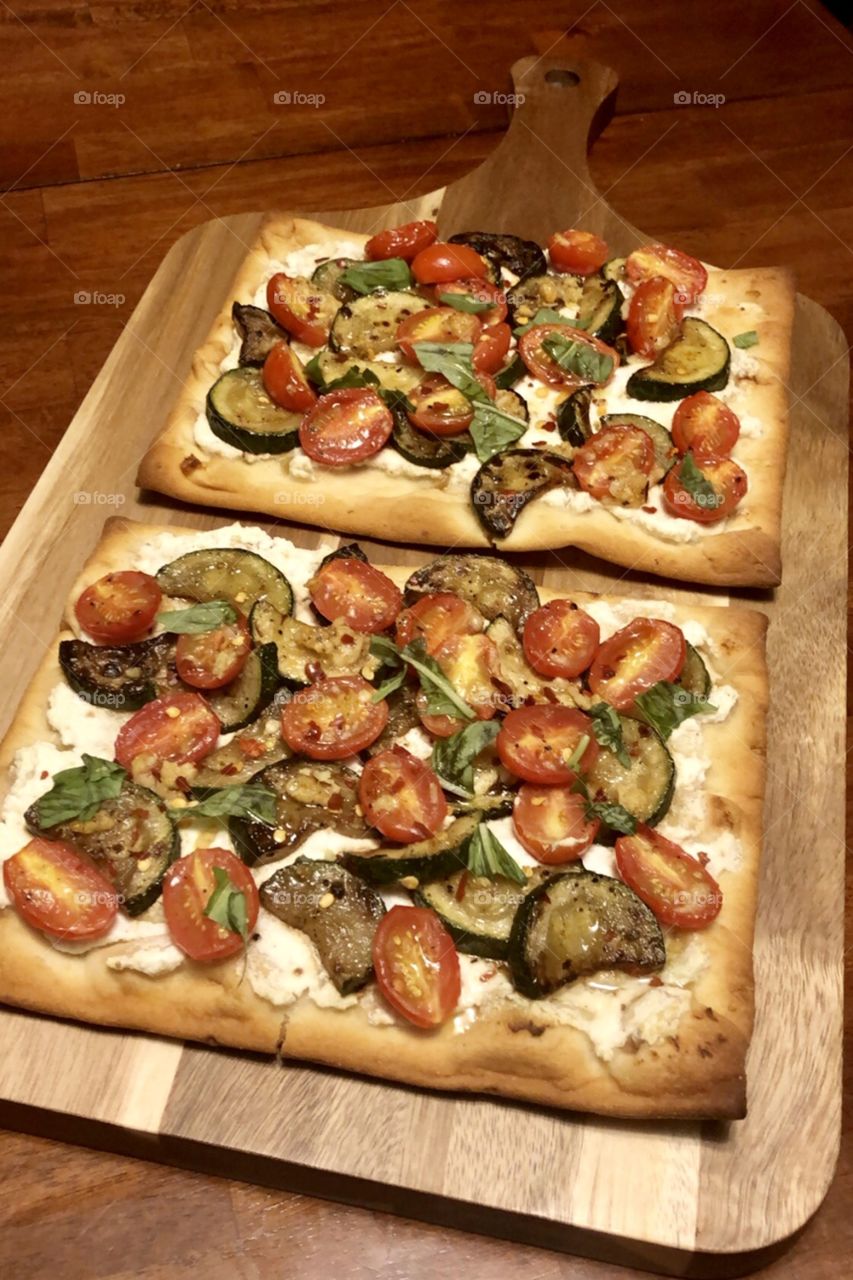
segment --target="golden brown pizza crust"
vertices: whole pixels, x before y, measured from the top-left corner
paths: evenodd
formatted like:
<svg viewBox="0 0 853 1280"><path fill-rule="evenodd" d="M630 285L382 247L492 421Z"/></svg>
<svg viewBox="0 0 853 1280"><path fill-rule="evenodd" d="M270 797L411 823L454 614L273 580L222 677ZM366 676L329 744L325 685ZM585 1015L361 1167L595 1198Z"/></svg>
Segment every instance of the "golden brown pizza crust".
<svg viewBox="0 0 853 1280"><path fill-rule="evenodd" d="M144 457L137 476L139 485L205 506L266 513L336 531L416 545L486 547L490 544L471 507L467 487L449 490L445 473L424 471L422 476L390 475L372 468L321 469L315 479L293 476L281 458L255 461L201 454L194 442L194 424L232 342L231 298L248 299L270 274L270 262L309 244L332 245L341 238L359 242L367 238L302 219L272 215L265 221L256 243L236 277L227 304L194 359L190 376L164 430ZM742 437L737 452L751 477L746 513L733 517L724 533L701 533L691 542L672 542L599 506L581 513L540 501L531 503L499 549L514 552L573 546L627 567L679 579L719 585L774 586L781 578L781 507L788 434L786 384L788 380L794 293L791 275L773 267L726 271L710 268L707 295L713 302L706 315L729 338L749 328L759 332L759 344L748 353L759 361L756 376L741 380L738 412L762 420L765 434L757 438Z"/></svg>
<svg viewBox="0 0 853 1280"><path fill-rule="evenodd" d="M492 1093L567 1108L631 1117L737 1117L745 1107L745 1059L753 1021L752 945L761 836L764 777L764 725L768 696L764 651L765 616L748 610L703 606L660 606L675 609L675 619L700 621L710 631L714 672L737 688L740 700L724 723L707 725L704 739L712 762L707 779L719 827L731 827L743 846L743 866L719 877L724 896L723 912L702 937L711 962L691 988L691 1002L675 1036L657 1044L627 1045L604 1064L583 1032L548 1018L548 1004L515 1000L485 1005L476 1018L463 1015L433 1033L370 1021L362 1005L346 1009L320 1008L305 997L292 1007L277 1008L255 995L238 959L212 966L190 965L155 978L109 969L107 958L140 945L138 941L116 943L79 957L60 953L7 909L0 911L0 998L23 1008L92 1022L271 1053L280 1041L283 1055L428 1087ZM16 750L34 741L57 741L44 716L49 694L59 677L55 646L43 661L0 748L0 766L5 774ZM83 586L105 572L132 564L135 545L159 530L113 518L74 587L69 604ZM397 565L386 572L402 582L411 570ZM543 600L559 594L540 587ZM592 596L572 594L581 605Z"/></svg>

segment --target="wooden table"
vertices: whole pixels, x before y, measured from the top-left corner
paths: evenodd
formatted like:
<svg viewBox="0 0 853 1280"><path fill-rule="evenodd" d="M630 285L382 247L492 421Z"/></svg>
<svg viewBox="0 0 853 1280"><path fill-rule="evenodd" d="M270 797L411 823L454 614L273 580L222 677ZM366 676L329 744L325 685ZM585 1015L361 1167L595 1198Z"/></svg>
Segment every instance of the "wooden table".
<svg viewBox="0 0 853 1280"><path fill-rule="evenodd" d="M250 7L172 0L148 7L69 0L29 7L0 5L5 51L0 107L3 242L9 252L1 302L0 523L5 533L168 246L186 230L209 217L266 207L362 206L428 190L466 171L491 150L506 120L509 64L523 53L548 50L569 32L575 48L615 67L623 82L616 116L592 156L598 186L630 220L723 266L786 262L797 270L800 288L852 326L849 121L853 102L853 43L826 9L813 4L718 1L711 28L705 10L664 0L649 6L595 3L466 6L401 0L347 6L263 3ZM345 1275L348 1280L431 1277L445 1265L470 1277L599 1278L631 1274L607 1264L575 1259L329 1203L87 1150L39 1137L4 1134L0 1187L0 1274L16 1277L240 1277ZM834 1185L817 1216L777 1259L752 1260L773 1277L821 1279L849 1274L853 1140L848 1131Z"/></svg>

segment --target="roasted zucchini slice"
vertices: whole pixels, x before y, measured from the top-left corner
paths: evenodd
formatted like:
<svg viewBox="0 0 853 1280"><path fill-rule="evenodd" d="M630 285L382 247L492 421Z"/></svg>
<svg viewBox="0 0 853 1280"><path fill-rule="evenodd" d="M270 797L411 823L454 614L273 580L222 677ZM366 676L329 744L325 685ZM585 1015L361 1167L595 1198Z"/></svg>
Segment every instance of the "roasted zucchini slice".
<svg viewBox="0 0 853 1280"><path fill-rule="evenodd" d="M343 303L347 303L359 296L357 292L340 280L344 271L359 260L345 257L339 257L329 259L317 266L311 277L311 282Z"/></svg>
<svg viewBox="0 0 853 1280"><path fill-rule="evenodd" d="M640 428L650 436L655 454L655 462L649 478L649 484L659 483L673 466L677 455L670 433L663 425L643 415L628 413L605 414L600 420L600 429L621 426L631 426Z"/></svg>
<svg viewBox="0 0 853 1280"><path fill-rule="evenodd" d="M401 409L394 409L393 414L394 420L391 443L406 460L416 465L432 469L442 469L460 461L473 447L473 441L467 431L457 436L440 436L415 428Z"/></svg>
<svg viewBox="0 0 853 1280"><path fill-rule="evenodd" d="M540 884L547 873L537 871L524 886L503 877L491 879L472 876L467 870L460 870L450 876L423 885L412 895L417 904L433 909L450 934L460 952L503 961L507 957L510 934L517 909L527 894Z"/></svg>
<svg viewBox="0 0 853 1280"><path fill-rule="evenodd" d="M711 694L712 681L706 664L694 646L686 641L686 655L684 665L677 682L682 687L688 692L699 698L706 698Z"/></svg>
<svg viewBox="0 0 853 1280"><path fill-rule="evenodd" d="M577 488L577 484L569 460L559 455L532 448L505 451L494 456L481 466L471 483L471 497L475 512L491 539L503 539L509 536L522 510L534 499L557 487Z"/></svg>
<svg viewBox="0 0 853 1280"><path fill-rule="evenodd" d="M408 393L424 378L423 370L402 361L389 362L358 359L324 348L312 363L313 379L321 392L352 370L372 372L383 389Z"/></svg>
<svg viewBox="0 0 853 1280"><path fill-rule="evenodd" d="M547 263L541 247L534 241L510 234L473 231L461 233L451 236L449 243L467 244L499 270L505 268L520 278L544 274L547 270Z"/></svg>
<svg viewBox="0 0 853 1280"><path fill-rule="evenodd" d="M541 998L587 974L603 970L623 970L633 974L654 973L662 968L666 959L664 940L659 924L650 908L621 880L578 869L549 877L525 897L516 913L509 940L508 953L511 979L518 992L532 999Z"/></svg>
<svg viewBox="0 0 853 1280"><path fill-rule="evenodd" d="M593 390L592 386L584 386L577 389L560 404L557 414L557 428L562 439L576 447L582 447L593 433L590 418Z"/></svg>
<svg viewBox="0 0 853 1280"><path fill-rule="evenodd" d="M513 790L498 790L468 797L457 797L453 799L451 806L453 813L459 816L476 813L486 820L509 816L512 811L516 794Z"/></svg>
<svg viewBox="0 0 853 1280"><path fill-rule="evenodd" d="M617 284L596 273L585 280L578 312L578 326L605 343L612 343L624 327L622 317L623 296Z"/></svg>
<svg viewBox="0 0 853 1280"><path fill-rule="evenodd" d="M509 388L498 388L494 403L499 410L525 422L529 422L529 410L527 401L521 394Z"/></svg>
<svg viewBox="0 0 853 1280"><path fill-rule="evenodd" d="M514 388L515 384L527 375L528 371L520 355L515 351L509 361L493 378L498 391Z"/></svg>
<svg viewBox="0 0 853 1280"><path fill-rule="evenodd" d="M516 707L538 703L559 703L570 706L585 706L588 699L581 691L579 682L560 677L549 678L540 676L528 663L521 643L514 629L505 617L498 617L489 624L486 632L497 648L500 686L504 689L508 707Z"/></svg>
<svg viewBox="0 0 853 1280"><path fill-rule="evenodd" d="M317 626L284 616L267 601L261 600L253 607L250 617L250 627L256 644L272 644L276 647L279 676L293 686L304 685L322 677L369 673L367 679L378 669L378 661L370 654L370 636L356 631L343 619L337 619L327 625Z"/></svg>
<svg viewBox="0 0 853 1280"><path fill-rule="evenodd" d="M318 762L293 759L268 766L253 778L253 783L270 789L276 795L276 825L272 826L253 818L230 818L229 831L241 858L250 866L278 860L294 850L313 832L327 829L356 838L368 839L373 834L358 810L358 775L338 762Z"/></svg>
<svg viewBox="0 0 853 1280"><path fill-rule="evenodd" d="M607 260L602 269L602 273L606 279L616 282L617 284L622 283L625 279L625 258L618 257Z"/></svg>
<svg viewBox="0 0 853 1280"><path fill-rule="evenodd" d="M45 829L39 824L39 800L25 812L25 821L30 832L50 840L67 841L101 867L114 885L123 909L129 916L136 916L148 908L160 895L163 876L167 868L180 853L180 841L177 829L161 799L151 791L126 779L118 796L103 802L93 817L87 820L73 819Z"/></svg>
<svg viewBox="0 0 853 1280"><path fill-rule="evenodd" d="M401 881L412 880L412 887L417 887L413 882L430 881L452 874L467 865L466 852L468 842L481 821L481 814L475 813L458 817L447 827L436 835L426 840L392 848L381 848L375 852L361 854L347 853L342 854L342 862L352 871L375 885L388 885Z"/></svg>
<svg viewBox="0 0 853 1280"><path fill-rule="evenodd" d="M271 314L266 310L257 306L241 304L235 301L232 307L232 318L235 326L242 339L242 343L238 357L240 366L262 366L271 349L280 341L289 341L287 333L279 326Z"/></svg>
<svg viewBox="0 0 853 1280"><path fill-rule="evenodd" d="M332 350L364 360L372 360L381 353L397 349L396 332L401 321L414 313L427 309L431 304L417 294L400 291L375 291L341 307L334 319L330 332L329 345Z"/></svg>
<svg viewBox="0 0 853 1280"><path fill-rule="evenodd" d="M638 400L667 402L681 399L703 390L713 392L723 389L728 383L730 364L730 349L727 340L706 322L694 317L686 317L683 322L680 335L658 355L653 364L639 369L630 376L626 388L626 394Z"/></svg>
<svg viewBox="0 0 853 1280"><path fill-rule="evenodd" d="M476 607L488 621L504 615L515 630L520 629L529 614L539 607L540 601L534 581L524 571L496 557L473 554L446 554L414 571L407 581L404 591L404 604L411 605L424 594L444 592L455 593Z"/></svg>
<svg viewBox="0 0 853 1280"><path fill-rule="evenodd" d="M378 738L367 749L369 754L373 755L390 748L412 728L421 727L421 722L417 709L415 698L415 687L410 684L406 684L394 691L385 699L389 710L389 717L385 728Z"/></svg>
<svg viewBox="0 0 853 1280"><path fill-rule="evenodd" d="M230 733L241 729L258 717L270 703L280 683L277 661L277 647L271 643L258 646L250 653L240 674L226 686L206 693L206 701L220 720L221 732Z"/></svg>
<svg viewBox="0 0 853 1280"><path fill-rule="evenodd" d="M223 599L243 614L248 614L255 603L262 599L283 614L290 614L293 608L293 592L288 580L280 570L257 553L239 548L212 548L190 551L165 565L156 573L157 581L164 595L200 602Z"/></svg>
<svg viewBox="0 0 853 1280"><path fill-rule="evenodd" d="M298 445L298 429L303 415L283 409L272 401L264 388L261 371L253 366L241 366L222 374L209 390L206 403L207 419L213 433L227 444L244 452L255 454L280 454L291 451Z"/></svg>
<svg viewBox="0 0 853 1280"><path fill-rule="evenodd" d="M218 748L204 759L191 774L192 792L198 798L202 798L211 791L234 785L244 784L267 766L289 758L292 753L282 739L278 699L263 714L240 731L225 745Z"/></svg>
<svg viewBox="0 0 853 1280"><path fill-rule="evenodd" d="M676 777L675 767L671 754L657 732L643 722L620 715L623 743L632 764L627 769L610 748L602 747L587 779L589 794L594 801L621 805L639 822L653 827L662 820L671 805Z"/></svg>
<svg viewBox="0 0 853 1280"><path fill-rule="evenodd" d="M373 973L372 949L376 928L385 911L383 899L362 880L348 872L344 867L331 862L300 858L287 867L278 868L260 888L261 905L284 923L305 933L317 949L322 963L338 992L343 995L357 991L366 985Z"/></svg>
<svg viewBox="0 0 853 1280"><path fill-rule="evenodd" d="M179 684L174 668L175 636L161 635L134 644L123 646L97 645L78 639L60 641L58 653L60 667L70 687L84 700L94 705L118 711L133 711Z"/></svg>
<svg viewBox="0 0 853 1280"><path fill-rule="evenodd" d="M530 323L540 309L546 309L569 313L566 318L568 324L577 314L583 292L584 283L581 277L569 273L561 274L543 272L522 280L508 292L507 297L511 325L515 327Z"/></svg>

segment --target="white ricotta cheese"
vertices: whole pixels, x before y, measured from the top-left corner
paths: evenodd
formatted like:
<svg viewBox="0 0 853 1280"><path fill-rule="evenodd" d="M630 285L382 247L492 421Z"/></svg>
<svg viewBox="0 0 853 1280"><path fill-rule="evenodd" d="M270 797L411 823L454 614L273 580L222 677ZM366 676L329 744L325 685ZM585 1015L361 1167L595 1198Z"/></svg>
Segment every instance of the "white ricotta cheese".
<svg viewBox="0 0 853 1280"><path fill-rule="evenodd" d="M80 752L110 760L114 758L115 739L122 726L129 720L131 713L117 711L105 706L95 706L78 697L64 680L55 685L49 697L46 715L49 725L57 734L63 746L73 748Z"/></svg>
<svg viewBox="0 0 853 1280"><path fill-rule="evenodd" d="M173 971L180 967L185 958L184 953L167 938L160 940L152 940L132 949L107 958L106 963L109 969L119 972L131 970L153 978Z"/></svg>

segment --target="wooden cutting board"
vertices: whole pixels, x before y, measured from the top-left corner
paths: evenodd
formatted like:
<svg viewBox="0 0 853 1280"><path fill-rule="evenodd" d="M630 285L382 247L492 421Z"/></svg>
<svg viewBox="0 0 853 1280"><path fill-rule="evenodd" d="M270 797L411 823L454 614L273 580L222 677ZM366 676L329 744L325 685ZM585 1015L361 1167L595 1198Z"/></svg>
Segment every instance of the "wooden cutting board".
<svg viewBox="0 0 853 1280"><path fill-rule="evenodd" d="M630 1124L577 1117L493 1100L435 1095L339 1073L55 1021L10 1010L0 1010L0 1121L66 1138L140 1152L164 1160L679 1273L699 1267L694 1253L733 1255L770 1246L795 1231L818 1206L832 1177L839 1136L844 815L843 802L846 543L846 346L837 324L812 301L798 296L791 389L793 431L785 499L785 579L779 591L740 596L769 613L772 692L765 851L756 946L758 1018L749 1060L749 1115L735 1124ZM139 457L159 429L263 215L212 220L177 242L165 259L0 551L3 729L58 624L61 602L106 516L116 514L200 528L223 524L223 517L136 493L132 482ZM463 229L507 230L542 240L556 227L578 225L601 232L620 254L646 239L608 206L591 184L585 158L588 136L600 127L617 84L614 72L597 64L529 57L512 67L519 103L506 137L484 165L449 188L387 208L310 215L361 232L436 213L444 235ZM703 598L682 586L651 585L579 552L530 557L535 578L552 586L686 600ZM263 521L303 545L337 545L333 534ZM415 564L429 558L418 549L373 546L376 559ZM716 1276L739 1264L719 1257L706 1264Z"/></svg>

